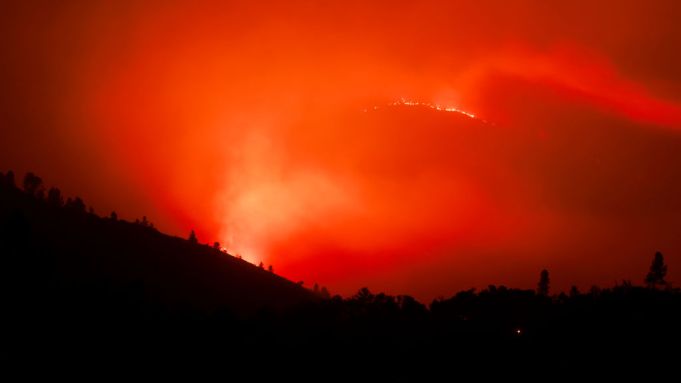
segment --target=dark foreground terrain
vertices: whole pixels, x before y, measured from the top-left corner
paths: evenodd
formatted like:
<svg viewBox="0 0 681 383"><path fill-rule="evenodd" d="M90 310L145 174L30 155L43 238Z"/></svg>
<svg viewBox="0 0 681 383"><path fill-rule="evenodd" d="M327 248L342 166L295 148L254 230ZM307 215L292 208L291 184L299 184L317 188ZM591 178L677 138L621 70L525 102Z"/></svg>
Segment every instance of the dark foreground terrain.
<svg viewBox="0 0 681 383"><path fill-rule="evenodd" d="M463 374L539 377L548 380L591 377L585 374L596 370L611 377L642 371L650 378L666 372L677 373L681 363L681 292L666 283L661 268L644 288L625 282L615 287L548 295L548 283L537 291L491 286L481 291L464 291L426 306L408 296L377 295L364 288L351 298L331 297L323 290L310 290L210 246L160 233L145 219L134 223L96 215L78 198L64 200L57 189L44 190L40 179L30 174L19 188L12 174L0 174L0 296L2 308L0 353L3 363L26 372L93 369L103 376L139 367L168 372L178 368L198 372L215 371L234 380L262 380L266 376L284 376L304 380L330 381L344 377L354 381L455 380Z"/></svg>

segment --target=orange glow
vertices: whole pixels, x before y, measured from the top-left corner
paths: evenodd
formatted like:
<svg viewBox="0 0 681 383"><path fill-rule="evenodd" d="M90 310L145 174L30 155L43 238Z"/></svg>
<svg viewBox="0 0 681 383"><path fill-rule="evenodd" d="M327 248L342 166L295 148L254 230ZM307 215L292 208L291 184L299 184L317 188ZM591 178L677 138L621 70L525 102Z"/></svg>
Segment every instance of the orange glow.
<svg viewBox="0 0 681 383"><path fill-rule="evenodd" d="M20 171L31 169L71 194L79 193L102 214L114 209L125 219L148 216L160 229L184 237L194 228L201 243L219 241L226 250L254 263L265 262L285 277L328 286L332 292L350 294L361 286L428 299L464 288L499 283L522 287L533 287L539 269L549 268L557 290L574 283L586 287L623 278L639 281L653 251L662 250L673 265L681 256L681 243L675 230L681 210L681 56L678 52L680 7L674 2L636 2L602 1L589 6L526 1L329 2L172 2L12 5L0 18L0 37L7 61L0 80L12 96L0 107L2 123L23 128L0 132L0 164ZM29 149L42 154L26 160ZM669 279L680 279L679 266Z"/></svg>

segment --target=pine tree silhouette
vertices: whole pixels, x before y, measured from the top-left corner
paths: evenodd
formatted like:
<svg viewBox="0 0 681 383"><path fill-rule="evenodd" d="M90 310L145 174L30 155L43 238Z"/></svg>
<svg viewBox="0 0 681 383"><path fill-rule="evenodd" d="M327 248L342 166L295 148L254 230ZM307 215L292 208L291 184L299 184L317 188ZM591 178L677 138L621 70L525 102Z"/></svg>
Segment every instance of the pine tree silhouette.
<svg viewBox="0 0 681 383"><path fill-rule="evenodd" d="M645 282L649 287L654 288L658 286L658 285L662 286L666 285L665 277L667 272L667 267L664 263L664 258L661 252L656 252L653 260L651 264L650 269L645 279Z"/></svg>
<svg viewBox="0 0 681 383"><path fill-rule="evenodd" d="M49 189L47 196L47 201L49 205L56 207L62 207L64 204L64 199L62 196L60 189L53 187Z"/></svg>
<svg viewBox="0 0 681 383"><path fill-rule="evenodd" d="M190 234L188 238L189 242L193 244L197 244L198 242L198 240L194 230L191 230Z"/></svg>
<svg viewBox="0 0 681 383"><path fill-rule="evenodd" d="M42 187L42 179L31 172L27 172L24 178L23 187L25 192L33 196L37 196L38 192Z"/></svg>

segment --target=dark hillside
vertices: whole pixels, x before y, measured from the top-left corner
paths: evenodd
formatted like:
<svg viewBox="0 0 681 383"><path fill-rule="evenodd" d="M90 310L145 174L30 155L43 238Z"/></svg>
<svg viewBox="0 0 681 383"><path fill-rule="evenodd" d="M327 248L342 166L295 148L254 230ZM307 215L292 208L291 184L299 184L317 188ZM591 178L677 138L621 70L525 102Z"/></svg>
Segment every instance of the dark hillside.
<svg viewBox="0 0 681 383"><path fill-rule="evenodd" d="M0 362L33 368L50 364L63 368L76 363L76 371L87 365L103 372L140 366L167 371L176 366L192 368L211 366L226 375L249 371L261 378L266 373L318 381L334 377L376 376L377 381L440 381L442 376L472 372L480 376L499 374L524 376L583 377L587 371L639 371L652 375L675 370L680 357L676 346L681 339L681 291L666 280L667 266L661 253L656 253L643 287L624 281L611 288L592 287L587 293L574 288L568 293L551 294L549 270L542 270L536 292L492 285L485 289L462 291L447 298L439 298L427 306L406 295L393 296L363 288L351 297L329 296L327 289L310 290L207 245L159 233L146 219L132 223L88 213L79 198L64 202L55 188L48 191L25 182L23 190L14 186L13 177L0 174L0 303ZM331 375L319 375L308 365L326 369Z"/></svg>
<svg viewBox="0 0 681 383"><path fill-rule="evenodd" d="M64 299L91 307L99 306L108 307L114 301L145 302L144 306L167 310L186 309L198 310L205 313L227 310L236 315L252 313L264 307L279 308L313 299L313 294L297 284L209 246L166 235L147 225L100 217L87 211L77 202L72 201L60 206L11 186L5 181L0 189L0 249L3 261L3 279L10 289L20 288L16 297L36 292L35 299L50 299L53 304L61 304Z"/></svg>

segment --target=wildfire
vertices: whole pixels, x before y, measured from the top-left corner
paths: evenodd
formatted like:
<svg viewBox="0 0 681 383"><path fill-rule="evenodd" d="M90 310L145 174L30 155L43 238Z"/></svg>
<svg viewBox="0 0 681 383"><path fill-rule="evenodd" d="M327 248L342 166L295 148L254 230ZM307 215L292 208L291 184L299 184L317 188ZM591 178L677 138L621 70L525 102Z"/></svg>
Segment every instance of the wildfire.
<svg viewBox="0 0 681 383"><path fill-rule="evenodd" d="M390 104L390 105L395 106L415 106L426 107L434 110L448 112L458 113L474 119L477 118L475 114L466 111L452 106L443 106L439 104L426 103L422 102L414 101L401 98L401 99Z"/></svg>

